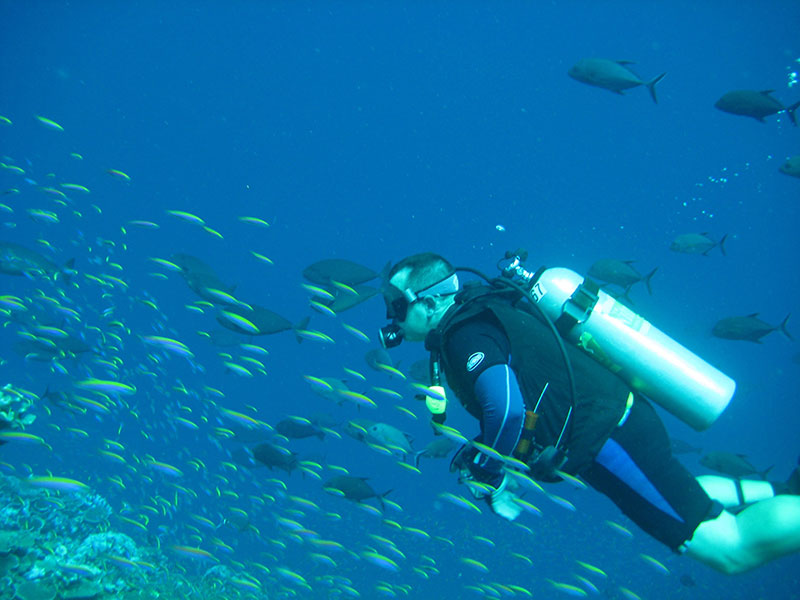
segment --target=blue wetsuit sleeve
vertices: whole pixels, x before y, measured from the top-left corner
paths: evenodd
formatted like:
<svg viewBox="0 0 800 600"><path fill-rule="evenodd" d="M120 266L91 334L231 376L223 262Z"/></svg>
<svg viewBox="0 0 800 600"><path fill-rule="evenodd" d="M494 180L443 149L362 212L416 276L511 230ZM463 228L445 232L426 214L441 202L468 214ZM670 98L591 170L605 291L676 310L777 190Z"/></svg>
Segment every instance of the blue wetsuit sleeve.
<svg viewBox="0 0 800 600"><path fill-rule="evenodd" d="M475 394L480 404L482 411L481 433L479 441L501 454L508 456L512 454L518 443L524 422L525 412L524 401L515 374L508 364L496 364L481 372L475 383ZM476 457L473 474L480 479L492 485L498 485L502 479L502 462L489 458L486 454L480 453Z"/></svg>

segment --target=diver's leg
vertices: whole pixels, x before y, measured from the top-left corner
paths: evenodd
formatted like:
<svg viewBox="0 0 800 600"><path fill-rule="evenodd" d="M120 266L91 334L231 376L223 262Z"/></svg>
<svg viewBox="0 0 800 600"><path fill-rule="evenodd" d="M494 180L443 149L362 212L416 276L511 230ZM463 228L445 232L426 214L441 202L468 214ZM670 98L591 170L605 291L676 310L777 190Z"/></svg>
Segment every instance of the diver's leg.
<svg viewBox="0 0 800 600"><path fill-rule="evenodd" d="M713 499L719 502L726 508L733 508L769 498L777 495L775 487L771 482L760 480L742 480L713 475L704 475L695 477L707 494Z"/></svg>
<svg viewBox="0 0 800 600"><path fill-rule="evenodd" d="M800 496L782 495L756 502L736 515L724 510L717 518L703 522L697 528L692 538L686 544L686 554L723 573L731 574L744 572L759 566L771 560L800 550Z"/></svg>

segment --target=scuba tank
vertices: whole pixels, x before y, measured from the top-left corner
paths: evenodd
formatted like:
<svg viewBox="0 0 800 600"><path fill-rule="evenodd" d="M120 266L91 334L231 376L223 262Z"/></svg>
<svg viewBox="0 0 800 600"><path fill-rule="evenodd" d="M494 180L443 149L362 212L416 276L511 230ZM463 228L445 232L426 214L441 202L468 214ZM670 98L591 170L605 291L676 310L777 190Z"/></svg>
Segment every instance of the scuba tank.
<svg viewBox="0 0 800 600"><path fill-rule="evenodd" d="M732 379L678 343L608 294L599 289L599 285L566 268L543 268L535 273L528 272L522 264L524 253L506 254L513 261L503 269L503 275L528 291L530 297L555 325L563 337L580 348L628 383L631 388L649 398L698 431L707 429L727 407L737 386Z"/></svg>

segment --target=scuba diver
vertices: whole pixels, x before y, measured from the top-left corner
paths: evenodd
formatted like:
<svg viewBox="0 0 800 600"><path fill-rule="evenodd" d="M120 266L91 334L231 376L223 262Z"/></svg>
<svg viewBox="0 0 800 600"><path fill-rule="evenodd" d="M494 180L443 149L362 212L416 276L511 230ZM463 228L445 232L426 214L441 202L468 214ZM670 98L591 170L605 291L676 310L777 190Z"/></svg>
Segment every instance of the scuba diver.
<svg viewBox="0 0 800 600"><path fill-rule="evenodd" d="M598 286L566 269L526 271L520 253L507 253L501 277L490 279L474 269L456 268L438 254L422 253L403 259L390 270L382 290L390 323L379 331L383 345L389 349L404 340L424 343L431 356L431 386L425 400L432 414L432 425L441 431L447 413L441 374L468 412L480 421L480 434L458 451L450 467L476 498L484 499L496 515L512 521L521 513L519 473L549 483L576 476L611 499L640 528L672 549L728 574L743 572L800 549L800 472L796 468L787 482L751 481L708 475L695 478L672 456L668 435L650 400L657 402L698 429L705 429L721 413L734 393L735 383L601 291ZM460 285L457 271L468 271L485 279Z"/></svg>

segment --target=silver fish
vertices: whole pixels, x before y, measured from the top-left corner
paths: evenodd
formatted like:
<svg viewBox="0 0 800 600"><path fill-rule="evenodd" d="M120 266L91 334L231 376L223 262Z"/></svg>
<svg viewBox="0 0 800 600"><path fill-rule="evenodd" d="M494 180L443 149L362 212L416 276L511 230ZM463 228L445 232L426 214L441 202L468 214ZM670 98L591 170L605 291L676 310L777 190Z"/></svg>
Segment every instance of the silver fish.
<svg viewBox="0 0 800 600"><path fill-rule="evenodd" d="M786 327L790 315L787 315L780 325L773 326L758 318L758 313L754 313L746 316L732 317L723 319L716 323L712 330L712 335L725 339L751 341L756 343L760 343L761 338L776 330L780 330L788 339L793 340Z"/></svg>
<svg viewBox="0 0 800 600"><path fill-rule="evenodd" d="M800 106L800 100L787 108L778 100L769 95L775 90L734 90L723 95L714 105L719 110L732 114L751 117L763 123L765 117L785 111L794 125L797 125L795 114L796 109Z"/></svg>
<svg viewBox="0 0 800 600"><path fill-rule="evenodd" d="M666 73L661 74L648 81L641 80L629 67L634 62L622 60L614 60L599 58L585 58L580 60L568 70L568 75L577 81L605 89L621 95L625 90L643 85L648 89L654 102L658 103L655 89L655 85L665 77Z"/></svg>

